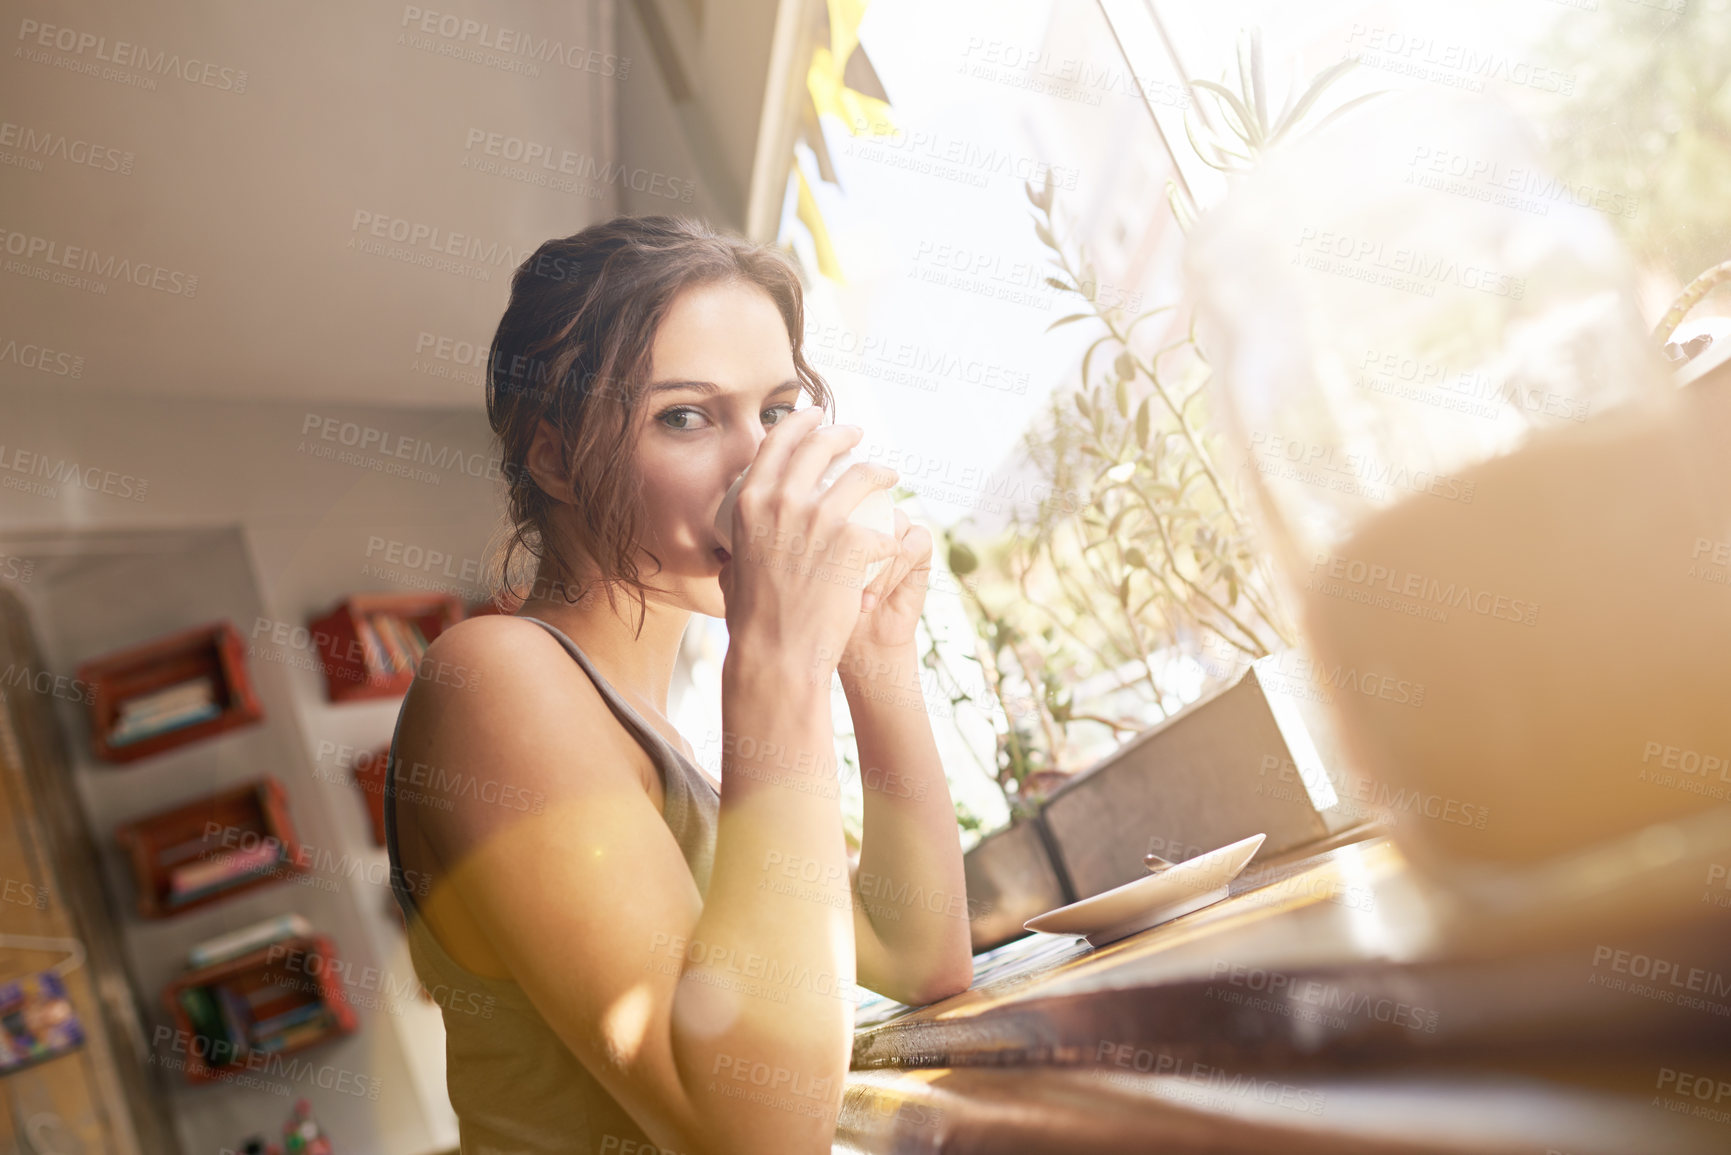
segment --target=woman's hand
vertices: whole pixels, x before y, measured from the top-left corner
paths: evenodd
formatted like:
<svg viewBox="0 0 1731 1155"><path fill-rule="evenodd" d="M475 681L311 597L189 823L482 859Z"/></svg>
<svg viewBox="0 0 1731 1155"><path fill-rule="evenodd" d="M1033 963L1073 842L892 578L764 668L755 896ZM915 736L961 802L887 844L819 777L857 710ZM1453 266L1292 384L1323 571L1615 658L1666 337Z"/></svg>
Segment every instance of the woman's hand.
<svg viewBox="0 0 1731 1155"><path fill-rule="evenodd" d="M849 467L825 490L818 490L820 475L837 454L857 443L864 431L854 426L819 425L822 411L813 405L781 419L768 432L738 493L732 515L734 552L719 576L726 607L731 657L736 642L757 653L779 655L826 685L861 614L869 563L896 555L898 539L848 521L849 514L870 491L892 487L899 476L895 471L859 462Z"/></svg>
<svg viewBox="0 0 1731 1155"><path fill-rule="evenodd" d="M898 553L867 588L858 620L843 652L842 663L874 653L914 644L916 625L923 609L930 578L933 549L932 535L922 526L913 525L905 512L896 508L895 513Z"/></svg>

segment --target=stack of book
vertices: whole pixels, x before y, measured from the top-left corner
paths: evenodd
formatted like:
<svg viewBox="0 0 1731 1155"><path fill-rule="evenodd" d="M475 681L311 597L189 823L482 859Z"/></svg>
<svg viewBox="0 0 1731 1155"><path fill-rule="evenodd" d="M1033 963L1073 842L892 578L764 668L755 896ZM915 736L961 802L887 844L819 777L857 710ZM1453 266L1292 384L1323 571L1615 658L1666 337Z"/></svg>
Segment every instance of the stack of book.
<svg viewBox="0 0 1731 1155"><path fill-rule="evenodd" d="M288 914L270 918L248 926L204 941L191 948L188 955L188 966L195 969L236 958L277 941L312 935L312 927L306 918L298 914Z"/></svg>
<svg viewBox="0 0 1731 1155"><path fill-rule="evenodd" d="M376 612L357 617L361 641L366 654L370 673L377 677L387 678L399 672L416 670L428 646L428 640L414 621L383 612Z"/></svg>
<svg viewBox="0 0 1731 1155"><path fill-rule="evenodd" d="M168 888L167 903L172 906L182 905L276 868L281 858L282 846L275 838L261 838L258 842L247 848L225 850L211 856L199 858L170 867L167 871ZM172 848L161 857L165 864L179 848ZM193 845L203 846L205 840L201 839Z"/></svg>
<svg viewBox="0 0 1731 1155"><path fill-rule="evenodd" d="M118 717L106 740L110 747L122 746L215 717L221 713L212 679L206 674L161 689L129 698L119 704Z"/></svg>
<svg viewBox="0 0 1731 1155"><path fill-rule="evenodd" d="M212 1059L223 1058L228 1062L209 1062L217 1068L239 1064L251 1051L270 1052L287 1050L323 1036L338 1024L329 1007L316 994L310 1000L300 986L313 984L313 980L265 972L260 969L220 982L181 989L177 996L191 1022L195 1033L217 1044L205 1051Z"/></svg>

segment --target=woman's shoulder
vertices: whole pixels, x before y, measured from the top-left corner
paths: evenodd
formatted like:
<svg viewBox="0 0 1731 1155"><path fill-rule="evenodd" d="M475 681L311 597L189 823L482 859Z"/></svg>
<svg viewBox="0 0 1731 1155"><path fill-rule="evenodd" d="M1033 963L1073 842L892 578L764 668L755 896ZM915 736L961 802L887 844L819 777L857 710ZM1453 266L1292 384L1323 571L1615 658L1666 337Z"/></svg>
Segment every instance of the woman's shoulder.
<svg viewBox="0 0 1731 1155"><path fill-rule="evenodd" d="M468 748L522 745L525 736L557 741L573 734L590 734L589 748L595 749L596 723L612 715L593 680L553 636L536 623L509 615L484 615L459 622L434 638L423 658L405 704L404 733L413 745Z"/></svg>
<svg viewBox="0 0 1731 1155"><path fill-rule="evenodd" d="M428 646L417 679L443 686L479 688L489 673L504 675L514 668L529 674L547 674L575 664L570 656L546 629L532 621L507 614L488 614L465 619L442 631Z"/></svg>

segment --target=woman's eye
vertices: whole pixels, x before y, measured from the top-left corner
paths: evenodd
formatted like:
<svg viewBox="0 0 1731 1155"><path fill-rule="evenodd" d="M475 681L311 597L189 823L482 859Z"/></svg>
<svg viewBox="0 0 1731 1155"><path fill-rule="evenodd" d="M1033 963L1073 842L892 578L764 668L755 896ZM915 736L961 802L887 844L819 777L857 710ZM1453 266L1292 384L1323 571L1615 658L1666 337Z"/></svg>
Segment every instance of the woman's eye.
<svg viewBox="0 0 1731 1155"><path fill-rule="evenodd" d="M691 427L681 424L670 423L669 418L677 419L694 415L701 416L700 411L686 407L675 407L660 413L658 419L672 429L683 430Z"/></svg>
<svg viewBox="0 0 1731 1155"><path fill-rule="evenodd" d="M774 413L779 415L772 424L778 423L782 417L792 413L795 407L790 404L786 404L773 407L765 412L765 414Z"/></svg>

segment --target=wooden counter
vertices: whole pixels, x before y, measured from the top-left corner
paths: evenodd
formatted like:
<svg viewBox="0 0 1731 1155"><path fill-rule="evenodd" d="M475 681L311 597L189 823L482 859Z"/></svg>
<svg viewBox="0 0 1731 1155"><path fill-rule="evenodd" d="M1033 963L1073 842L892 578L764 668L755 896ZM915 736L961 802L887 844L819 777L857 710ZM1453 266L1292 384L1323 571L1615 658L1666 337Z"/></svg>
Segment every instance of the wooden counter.
<svg viewBox="0 0 1731 1155"><path fill-rule="evenodd" d="M1731 1151L1731 910L1701 899L1713 862L1731 862L1731 813L1658 829L1540 873L1434 882L1415 872L1387 838L1375 837L1240 877L1225 901L1095 950L1082 937L1036 934L977 956L972 989L918 1010L875 998L858 1008L853 1064L835 1150L854 1152L1075 1152L1103 1144L1111 1151L1214 1152L1328 1152L1719 1153Z"/></svg>

